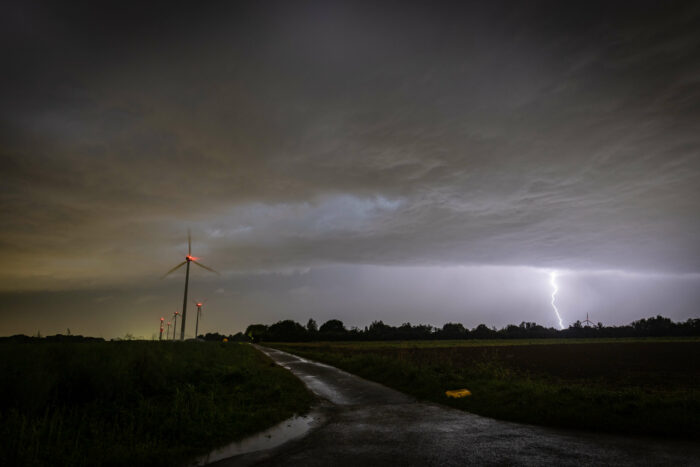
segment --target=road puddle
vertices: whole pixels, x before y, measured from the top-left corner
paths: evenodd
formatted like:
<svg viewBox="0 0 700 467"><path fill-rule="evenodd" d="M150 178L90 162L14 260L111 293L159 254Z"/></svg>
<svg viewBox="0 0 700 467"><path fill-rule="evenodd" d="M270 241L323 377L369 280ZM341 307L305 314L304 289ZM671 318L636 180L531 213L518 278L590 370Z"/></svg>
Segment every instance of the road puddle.
<svg viewBox="0 0 700 467"><path fill-rule="evenodd" d="M204 456L197 459L193 465L202 466L235 456L274 448L294 439L301 437L308 433L310 429L322 423L323 417L319 412L315 411L303 416L295 416L280 423L266 430L239 441L230 444L215 450Z"/></svg>

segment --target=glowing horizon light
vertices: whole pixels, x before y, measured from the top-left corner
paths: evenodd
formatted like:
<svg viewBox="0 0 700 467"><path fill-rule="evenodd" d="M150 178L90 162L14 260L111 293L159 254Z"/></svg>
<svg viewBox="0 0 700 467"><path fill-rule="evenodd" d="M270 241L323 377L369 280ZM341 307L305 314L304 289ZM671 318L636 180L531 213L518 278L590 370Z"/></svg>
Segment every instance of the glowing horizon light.
<svg viewBox="0 0 700 467"><path fill-rule="evenodd" d="M556 295L558 291L558 287L556 281L556 271L552 271L550 274L550 284L553 290L551 296L551 305L556 315L559 322L560 329L565 329L563 324L562 319L556 306L555 301Z"/></svg>

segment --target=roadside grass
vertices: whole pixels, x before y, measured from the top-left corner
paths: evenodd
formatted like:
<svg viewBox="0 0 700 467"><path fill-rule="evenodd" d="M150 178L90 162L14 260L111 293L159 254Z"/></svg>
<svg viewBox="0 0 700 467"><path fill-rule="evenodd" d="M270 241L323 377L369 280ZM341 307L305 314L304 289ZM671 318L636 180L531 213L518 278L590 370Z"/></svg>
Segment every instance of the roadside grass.
<svg viewBox="0 0 700 467"><path fill-rule="evenodd" d="M630 434L700 439L700 341L684 339L609 340L592 339L575 345L549 342L514 346L495 341L452 345L443 341L432 346L422 342L379 342L266 344L304 357L324 362L422 399L440 403L478 414L500 419L549 426ZM458 399L446 398L445 390L468 388L473 396Z"/></svg>
<svg viewBox="0 0 700 467"><path fill-rule="evenodd" d="M269 427L295 414L307 411L314 397L298 379L249 345L232 343L172 342L105 342L101 343L38 343L0 344L0 465L29 466L50 465L54 466L183 465L214 448Z"/></svg>

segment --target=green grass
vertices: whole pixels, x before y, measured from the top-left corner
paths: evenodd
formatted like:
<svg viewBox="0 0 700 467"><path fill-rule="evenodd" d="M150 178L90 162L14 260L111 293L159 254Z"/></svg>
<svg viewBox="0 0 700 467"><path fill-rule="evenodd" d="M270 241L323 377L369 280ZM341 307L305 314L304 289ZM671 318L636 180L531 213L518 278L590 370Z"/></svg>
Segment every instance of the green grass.
<svg viewBox="0 0 700 467"><path fill-rule="evenodd" d="M195 457L221 445L261 430L293 415L307 410L314 398L299 380L249 345L213 343L104 342L106 343L67 343L0 344L0 465L34 466L47 465L85 466L150 465L184 465Z"/></svg>
<svg viewBox="0 0 700 467"><path fill-rule="evenodd" d="M475 413L505 420L551 426L621 433L700 439L700 364L697 357L700 353L700 341L696 339L658 339L608 340L581 340L575 345L548 340L532 342L494 341L391 342L272 344L276 348L330 364L422 399L437 402ZM446 398L444 390L468 388L473 396L460 399Z"/></svg>

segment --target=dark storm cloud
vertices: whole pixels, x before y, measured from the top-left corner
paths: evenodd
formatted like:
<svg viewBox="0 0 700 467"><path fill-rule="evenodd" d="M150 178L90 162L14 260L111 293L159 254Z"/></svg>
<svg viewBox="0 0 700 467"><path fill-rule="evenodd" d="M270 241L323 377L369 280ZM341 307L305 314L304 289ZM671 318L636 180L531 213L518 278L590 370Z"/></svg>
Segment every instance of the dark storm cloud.
<svg viewBox="0 0 700 467"><path fill-rule="evenodd" d="M185 228L194 227L196 252L225 272L291 271L337 263L404 266L491 265L681 273L699 272L700 122L700 9L692 2L527 2L451 3L279 2L106 4L51 2L21 2L3 7L0 128L2 166L0 247L6 267L0 275L3 290L97 288L158 276L182 251Z"/></svg>

